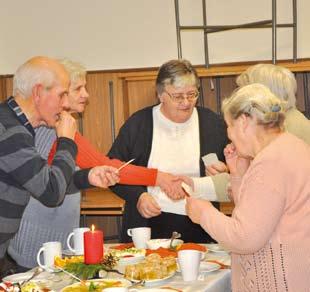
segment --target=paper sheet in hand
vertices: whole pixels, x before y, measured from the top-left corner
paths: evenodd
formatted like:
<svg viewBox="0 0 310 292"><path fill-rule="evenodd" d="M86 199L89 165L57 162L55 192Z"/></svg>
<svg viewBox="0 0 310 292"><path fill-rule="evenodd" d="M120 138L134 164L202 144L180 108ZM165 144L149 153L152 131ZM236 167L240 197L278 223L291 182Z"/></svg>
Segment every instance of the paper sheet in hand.
<svg viewBox="0 0 310 292"><path fill-rule="evenodd" d="M181 185L183 189L186 193L187 194L190 196L193 196L194 195L194 191L193 190L190 186L183 182L182 183Z"/></svg>
<svg viewBox="0 0 310 292"><path fill-rule="evenodd" d="M217 163L218 162L219 162L218 158L216 153L210 153L202 157L202 159L205 165L206 166Z"/></svg>

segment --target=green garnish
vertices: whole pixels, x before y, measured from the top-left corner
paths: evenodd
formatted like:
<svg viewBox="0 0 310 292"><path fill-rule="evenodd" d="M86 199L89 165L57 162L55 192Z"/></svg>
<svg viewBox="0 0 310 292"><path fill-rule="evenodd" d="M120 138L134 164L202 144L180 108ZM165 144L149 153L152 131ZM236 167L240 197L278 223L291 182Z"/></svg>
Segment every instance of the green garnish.
<svg viewBox="0 0 310 292"><path fill-rule="evenodd" d="M96 292L98 287L98 285L95 285L92 281L89 286L89 289L87 289L91 292Z"/></svg>
<svg viewBox="0 0 310 292"><path fill-rule="evenodd" d="M69 272L75 275L81 279L85 280L93 278L100 270L104 270L108 271L113 269L116 264L117 260L115 257L110 254L106 256L105 256L100 264L86 264L82 262L73 263L69 263L64 266L64 269Z"/></svg>

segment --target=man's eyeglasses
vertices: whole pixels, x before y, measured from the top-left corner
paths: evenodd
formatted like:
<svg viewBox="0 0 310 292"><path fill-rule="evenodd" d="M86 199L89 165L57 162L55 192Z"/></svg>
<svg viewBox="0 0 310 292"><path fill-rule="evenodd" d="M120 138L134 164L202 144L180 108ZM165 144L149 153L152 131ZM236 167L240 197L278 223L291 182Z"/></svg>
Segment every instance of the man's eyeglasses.
<svg viewBox="0 0 310 292"><path fill-rule="evenodd" d="M189 102L193 102L197 100L199 96L199 91L196 91L185 94L170 94L169 92L165 91L165 92L171 99L173 101L177 103L182 103L186 98Z"/></svg>

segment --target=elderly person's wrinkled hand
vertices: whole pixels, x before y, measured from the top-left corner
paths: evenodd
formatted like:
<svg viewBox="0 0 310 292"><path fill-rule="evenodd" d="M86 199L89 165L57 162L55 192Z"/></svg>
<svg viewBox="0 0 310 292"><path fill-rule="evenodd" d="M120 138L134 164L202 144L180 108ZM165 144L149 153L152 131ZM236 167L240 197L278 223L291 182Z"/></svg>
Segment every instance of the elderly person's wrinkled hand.
<svg viewBox="0 0 310 292"><path fill-rule="evenodd" d="M190 219L195 223L200 224L202 215L205 211L207 207L212 206L212 205L209 201L201 199L197 199L193 197L187 197L186 200L186 212Z"/></svg>
<svg viewBox="0 0 310 292"><path fill-rule="evenodd" d="M182 181L179 176L177 176L167 173L159 171L158 171L156 184L160 187L163 192L165 192L168 197L173 200L178 200L183 199L186 195L181 185Z"/></svg>
<svg viewBox="0 0 310 292"><path fill-rule="evenodd" d="M120 178L119 179L119 174L117 169L111 166L107 166L103 165L105 166L97 166L91 169L88 175L88 179L90 184L97 187L106 188L110 186L114 185L119 182Z"/></svg>
<svg viewBox="0 0 310 292"><path fill-rule="evenodd" d="M206 176L214 175L225 172L228 172L228 168L227 168L226 164L221 161L217 161L219 162L206 166L205 172Z"/></svg>
<svg viewBox="0 0 310 292"><path fill-rule="evenodd" d="M231 142L230 144L229 144L225 147L224 152L225 157L227 165L229 169L230 174L237 177L242 177L247 170L250 164L251 160L250 158L243 157L239 155L235 147Z"/></svg>
<svg viewBox="0 0 310 292"><path fill-rule="evenodd" d="M146 192L145 192L140 195L140 196L137 203L137 208L142 217L147 218L149 218L157 216L161 214L161 208L153 197L153 196Z"/></svg>
<svg viewBox="0 0 310 292"><path fill-rule="evenodd" d="M58 137L65 137L74 140L75 134L77 130L77 126L76 121L68 112L64 111L62 111L59 116L59 118L55 125L55 129Z"/></svg>

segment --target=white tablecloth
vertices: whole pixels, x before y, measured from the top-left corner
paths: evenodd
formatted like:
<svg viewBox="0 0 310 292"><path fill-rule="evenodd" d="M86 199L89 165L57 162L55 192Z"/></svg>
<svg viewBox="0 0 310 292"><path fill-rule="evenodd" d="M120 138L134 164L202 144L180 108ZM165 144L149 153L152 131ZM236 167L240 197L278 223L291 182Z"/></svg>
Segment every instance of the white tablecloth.
<svg viewBox="0 0 310 292"><path fill-rule="evenodd" d="M178 272L170 278L155 284L151 285L148 282L144 288L140 288L141 292L145 289L164 287L168 287L178 289L184 292L231 292L231 287L230 283L231 275L231 269L221 269L213 272L206 272L200 273L198 280L190 282L184 282L182 279L181 273ZM42 280L54 291L60 291L63 287L72 283L73 279L67 275L60 273L55 273L43 272L35 279ZM204 260L216 260L226 265L230 265L230 257L228 253L216 253L208 251ZM22 280L28 279L34 273L30 271L23 274L14 274L17 278L8 280L9 281L19 281L18 279L19 275L20 275L26 278ZM107 278L119 278L121 275L114 273L108 273ZM124 271L124 266L122 267L117 267L120 271ZM110 244L104 246L106 250L112 245Z"/></svg>

